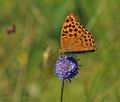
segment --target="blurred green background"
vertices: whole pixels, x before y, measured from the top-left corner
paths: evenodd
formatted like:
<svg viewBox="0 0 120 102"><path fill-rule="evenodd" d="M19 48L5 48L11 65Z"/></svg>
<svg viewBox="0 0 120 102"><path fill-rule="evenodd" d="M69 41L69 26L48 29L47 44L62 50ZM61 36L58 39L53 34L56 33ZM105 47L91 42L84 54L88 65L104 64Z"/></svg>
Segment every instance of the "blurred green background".
<svg viewBox="0 0 120 102"><path fill-rule="evenodd" d="M78 58L80 58L80 62L79 62L82 66L80 72L70 84L69 81L65 81L64 97L63 102L120 102L120 39L120 0L0 0L0 102L59 102L60 100L61 81L55 76L54 71L55 62L58 57L59 41L61 29L63 23L66 15L71 11L75 11L80 19L81 23L86 26L89 31L93 33L95 40L97 51L93 53L90 53L78 55ZM16 22L16 32L12 34L7 34L5 30L14 22Z"/></svg>

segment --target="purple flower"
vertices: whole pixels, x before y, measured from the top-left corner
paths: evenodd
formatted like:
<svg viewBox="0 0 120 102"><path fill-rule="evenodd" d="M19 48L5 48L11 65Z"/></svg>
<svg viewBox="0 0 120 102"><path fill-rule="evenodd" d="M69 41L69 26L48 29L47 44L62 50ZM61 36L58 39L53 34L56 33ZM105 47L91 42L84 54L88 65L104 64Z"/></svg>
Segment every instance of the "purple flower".
<svg viewBox="0 0 120 102"><path fill-rule="evenodd" d="M55 74L62 80L66 80L67 79L71 81L72 78L74 78L74 75L75 77L78 72L79 67L78 62L78 61L75 57L67 56L60 56L55 65Z"/></svg>

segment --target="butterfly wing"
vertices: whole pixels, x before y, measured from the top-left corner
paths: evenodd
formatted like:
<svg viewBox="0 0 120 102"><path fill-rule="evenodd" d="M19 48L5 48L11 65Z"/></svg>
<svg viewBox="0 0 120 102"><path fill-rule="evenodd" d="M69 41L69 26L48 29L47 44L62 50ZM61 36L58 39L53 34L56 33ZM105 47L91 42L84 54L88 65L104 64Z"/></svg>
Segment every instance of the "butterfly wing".
<svg viewBox="0 0 120 102"><path fill-rule="evenodd" d="M69 15L68 15L65 20L62 28L61 35L61 48L67 48L69 44L67 44L74 40L73 33L72 29L73 31L72 26L74 22L74 19ZM72 21L73 21L73 22L72 23ZM74 27L74 26L73 25L73 27Z"/></svg>
<svg viewBox="0 0 120 102"><path fill-rule="evenodd" d="M78 36L77 39L75 39L73 43L72 41L70 45L67 49L69 50L65 50L64 48L66 54L67 53L81 53L92 52L96 50L96 48L94 42L93 36L89 33L84 33L83 36Z"/></svg>
<svg viewBox="0 0 120 102"><path fill-rule="evenodd" d="M62 28L61 35L61 47L60 52L65 53L77 53L86 52L95 51L96 49L94 44L94 40L92 34L85 30L85 29L80 23L77 17L74 13L70 13L66 18Z"/></svg>

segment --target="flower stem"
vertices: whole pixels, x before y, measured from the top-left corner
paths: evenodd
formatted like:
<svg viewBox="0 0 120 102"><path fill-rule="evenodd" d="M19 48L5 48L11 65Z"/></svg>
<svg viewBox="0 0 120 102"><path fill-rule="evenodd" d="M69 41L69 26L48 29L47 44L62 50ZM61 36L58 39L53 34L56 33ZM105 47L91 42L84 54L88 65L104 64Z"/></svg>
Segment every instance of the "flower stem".
<svg viewBox="0 0 120 102"><path fill-rule="evenodd" d="M64 101L63 100L63 96L64 88L64 78L62 81L61 93L61 97L60 102Z"/></svg>

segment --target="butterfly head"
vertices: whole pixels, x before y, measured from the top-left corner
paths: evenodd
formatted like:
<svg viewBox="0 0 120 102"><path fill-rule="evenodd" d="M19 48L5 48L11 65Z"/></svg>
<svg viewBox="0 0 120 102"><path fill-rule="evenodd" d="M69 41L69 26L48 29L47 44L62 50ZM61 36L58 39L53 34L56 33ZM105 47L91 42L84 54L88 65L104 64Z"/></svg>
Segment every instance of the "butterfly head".
<svg viewBox="0 0 120 102"><path fill-rule="evenodd" d="M64 54L64 49L59 49L59 54L62 55Z"/></svg>

